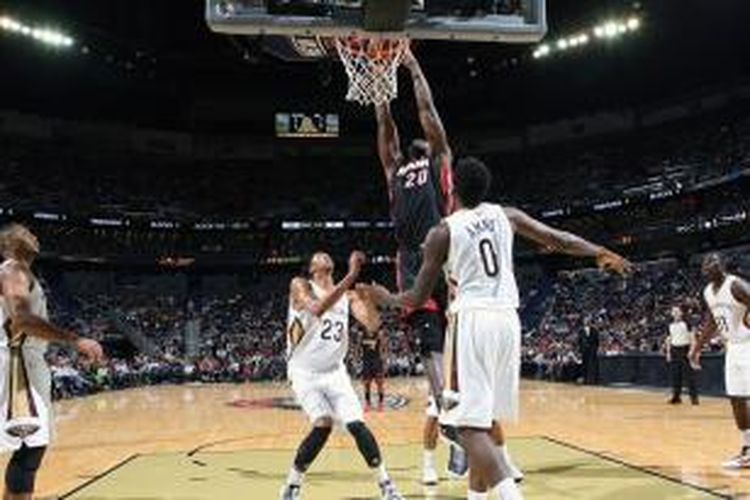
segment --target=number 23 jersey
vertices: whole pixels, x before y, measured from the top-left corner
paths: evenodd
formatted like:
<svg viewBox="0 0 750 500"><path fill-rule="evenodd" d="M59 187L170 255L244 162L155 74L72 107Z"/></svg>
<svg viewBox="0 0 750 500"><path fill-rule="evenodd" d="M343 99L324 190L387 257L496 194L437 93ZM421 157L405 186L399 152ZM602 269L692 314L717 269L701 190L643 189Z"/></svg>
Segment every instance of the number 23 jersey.
<svg viewBox="0 0 750 500"><path fill-rule="evenodd" d="M519 296L513 268L513 244L514 234L510 221L501 206L487 203L483 203L472 209L460 209L444 220L450 231L450 243L445 272L455 287L456 294L450 310L456 312L463 309L490 308L517 308L519 304Z"/></svg>
<svg viewBox="0 0 750 500"><path fill-rule="evenodd" d="M306 309L300 311L295 309L290 300L287 331L288 372L327 373L334 371L342 366L348 351L349 305L349 298L345 295L319 318ZM310 280L313 295L318 299L326 295L326 292Z"/></svg>

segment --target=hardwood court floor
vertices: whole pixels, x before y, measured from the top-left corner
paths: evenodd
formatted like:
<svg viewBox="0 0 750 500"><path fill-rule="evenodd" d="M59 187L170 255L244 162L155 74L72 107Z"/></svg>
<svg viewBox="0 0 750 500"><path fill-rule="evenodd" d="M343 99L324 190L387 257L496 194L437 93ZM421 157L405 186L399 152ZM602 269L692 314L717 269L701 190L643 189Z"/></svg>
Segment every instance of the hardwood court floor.
<svg viewBox="0 0 750 500"><path fill-rule="evenodd" d="M274 498L298 443L308 426L300 412L287 408L289 392L285 384L246 384L147 388L103 394L57 404L57 440L46 459L38 480L40 498L191 498L195 499ZM721 470L718 464L738 449L738 439L726 400L705 397L700 407L665 405L665 394L631 389L594 388L526 381L522 386L522 422L508 429L511 451L528 476L523 489L527 499L682 499L726 497L750 498L750 471L734 473ZM424 383L417 380L390 381L391 405L402 408L367 414L367 421L383 445L385 459L407 498L462 498L465 485L444 480L437 489L425 490L418 484ZM306 499L375 498L375 486L345 433L337 433L311 472L305 493Z"/></svg>

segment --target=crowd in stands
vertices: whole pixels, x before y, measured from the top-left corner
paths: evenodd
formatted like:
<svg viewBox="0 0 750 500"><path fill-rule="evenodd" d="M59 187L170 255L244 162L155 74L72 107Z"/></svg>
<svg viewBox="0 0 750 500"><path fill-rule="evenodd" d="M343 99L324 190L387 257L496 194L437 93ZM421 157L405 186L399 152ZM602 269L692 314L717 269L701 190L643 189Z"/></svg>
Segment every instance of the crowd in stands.
<svg viewBox="0 0 750 500"><path fill-rule="evenodd" d="M129 253L147 260L214 257L224 259L239 256L256 265L302 265L302 258L323 247L348 252L352 247L366 248L371 255L388 256L395 252L391 228L340 226L307 230L281 230L281 220L387 221L388 205L382 173L375 156L359 162L331 155L269 158L248 162L132 157L134 153L90 151L78 144L0 136L0 166L5 174L0 182L4 215L25 211L31 214L47 255L104 261L110 255ZM750 176L740 173L750 169L750 118L730 108L665 125L636 128L632 132L539 147L525 146L520 152L483 155L497 174L494 197L543 213L545 209L584 204L630 195L655 195L654 202L594 213L550 220L600 242L626 244L652 233L687 234L748 220L749 207L746 194ZM184 285L164 290L143 286L69 287L57 279L51 286L53 320L106 343L110 360L102 367L86 367L69 352L58 348L49 351L58 398L145 384L196 382L233 382L282 379L285 372L286 271L270 279L215 287ZM538 274L523 288L524 364L527 375L570 381L580 377L582 332L594 332L599 340L599 355L660 352L670 307L681 305L691 326L697 327L703 313L699 298L702 282L697 261L666 259L639 264L636 275L628 279L608 277L591 270ZM384 325L389 337L387 371L393 375L415 375L423 370L415 340L405 333L398 317L389 314ZM353 329L350 371L358 373L357 328ZM660 195L671 188L683 195L662 203ZM206 220L222 220L221 227L195 228ZM151 225L154 217L164 217L165 227ZM689 189L703 183L711 186L698 192Z"/></svg>
<svg viewBox="0 0 750 500"><path fill-rule="evenodd" d="M117 294L77 292L73 294L50 290L52 321L103 342L109 357L104 366L89 367L65 349L53 345L48 356L53 372L54 390L56 397L69 397L98 391L164 383L211 382L241 382L284 379L286 374L286 324L288 272L283 271L276 276L262 280L262 284L229 293L208 292L166 295L140 287L133 289L124 288ZM390 376L407 376L423 372L417 341L406 334L396 313L386 312L383 316L383 327L388 339L385 367ZM351 330L349 369L355 374L361 371L360 349L361 327L355 323Z"/></svg>
<svg viewBox="0 0 750 500"><path fill-rule="evenodd" d="M44 210L82 217L132 214L185 221L206 218L288 219L303 216L309 219L388 219L388 207L385 184L376 156L346 157L330 154L268 157L252 160L224 160L208 161L183 157L151 156L89 148L91 144L0 136L0 165L4 173L0 186L2 200L12 200L15 210ZM496 196L539 212L566 204L587 203L620 197L625 193L678 186L687 188L707 179L734 173L750 165L750 119L740 109L729 106L723 110L610 135L525 148L518 151L481 154L497 173ZM472 154L471 148L457 148L458 154ZM267 186L280 186L269 196Z"/></svg>
<svg viewBox="0 0 750 500"><path fill-rule="evenodd" d="M53 320L106 343L110 357L105 366L87 367L64 349L51 349L49 357L53 370L57 398L149 384L199 382L241 382L285 379L285 351L286 283L290 273L282 272L277 276L264 277L257 284L229 293L203 292L188 294L161 295L138 288L116 294L78 292L67 297L67 306L56 291L51 292ZM610 276L593 269L557 272L553 276L522 271L523 361L525 376L572 382L581 378L583 332L597 334L599 356L661 353L672 306L680 306L691 329L699 328L706 314L700 299L704 281L700 275L700 255L685 262L672 258L639 263L635 274L628 278ZM396 313L385 312L383 325L388 341L385 363L388 376L408 376L424 373L417 340L408 334ZM360 350L361 326L352 326L348 368L355 377L361 370ZM750 267L744 247L729 253L732 269L741 274ZM122 349L112 338L139 345L139 349ZM717 350L722 347L714 341L709 348Z"/></svg>
<svg viewBox="0 0 750 500"><path fill-rule="evenodd" d="M583 205L631 195L646 194L676 188L687 189L709 179L733 174L750 167L750 118L740 113L703 116L628 134L611 136L592 141L575 141L531 149L519 155L493 157L494 161L501 166L502 192L497 195L526 206L549 209L567 205Z"/></svg>
<svg viewBox="0 0 750 500"><path fill-rule="evenodd" d="M698 330L702 325L707 313L701 297L706 284L700 273L701 256L695 256L687 262L672 258L640 263L633 276L624 278L603 274L593 269L560 273L547 300L545 312L537 326L525 332L523 358L527 373L537 377L564 380L574 380L581 377L583 333L593 332L597 336L599 356L631 354L662 354L672 306L681 308L685 320L691 329ZM738 248L726 253L731 263L730 270L743 276L750 267L750 261L747 257L747 248ZM721 350L720 339L714 338L708 347L712 350Z"/></svg>

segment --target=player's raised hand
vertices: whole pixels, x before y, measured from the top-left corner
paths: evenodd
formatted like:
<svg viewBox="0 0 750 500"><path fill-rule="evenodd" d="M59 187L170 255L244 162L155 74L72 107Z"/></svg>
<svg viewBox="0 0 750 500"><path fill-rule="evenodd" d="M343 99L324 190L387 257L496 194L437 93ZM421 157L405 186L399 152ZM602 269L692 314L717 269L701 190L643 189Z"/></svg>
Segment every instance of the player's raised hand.
<svg viewBox="0 0 750 500"><path fill-rule="evenodd" d="M76 341L75 344L76 350L89 362L98 365L103 363L104 359L103 349L99 343L93 339L81 338Z"/></svg>
<svg viewBox="0 0 750 500"><path fill-rule="evenodd" d="M627 276L633 272L633 264L625 258L614 252L603 247L598 253L596 257L596 261L599 268L605 271L618 273L623 276Z"/></svg>
<svg viewBox="0 0 750 500"><path fill-rule="evenodd" d="M350 256L349 261L349 274L353 276L358 276L360 272L362 267L366 261L366 257L364 253L360 251L353 251Z"/></svg>

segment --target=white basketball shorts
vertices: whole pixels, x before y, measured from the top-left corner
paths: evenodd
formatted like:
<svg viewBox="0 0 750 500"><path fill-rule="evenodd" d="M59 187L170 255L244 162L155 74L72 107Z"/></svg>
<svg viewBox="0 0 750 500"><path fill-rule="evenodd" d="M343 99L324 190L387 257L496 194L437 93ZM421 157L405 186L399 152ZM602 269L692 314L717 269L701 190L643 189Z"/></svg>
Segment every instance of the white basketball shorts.
<svg viewBox="0 0 750 500"><path fill-rule="evenodd" d="M345 425L357 421L363 421L363 413L361 403L351 384L351 380L343 364L339 369L328 373L311 373L299 371L292 371L290 375L293 391L297 401L312 423L323 417L330 417L336 422Z"/></svg>
<svg viewBox="0 0 750 500"><path fill-rule="evenodd" d="M725 385L727 396L746 397L750 398L750 343L728 343L727 346L725 360Z"/></svg>
<svg viewBox="0 0 750 500"><path fill-rule="evenodd" d="M446 406L441 416L441 423L461 427L489 429L494 421L512 422L518 419L518 397L520 373L521 339L521 325L516 310L509 308L485 309L464 309L452 315L446 338L444 365L446 391L444 399Z"/></svg>

